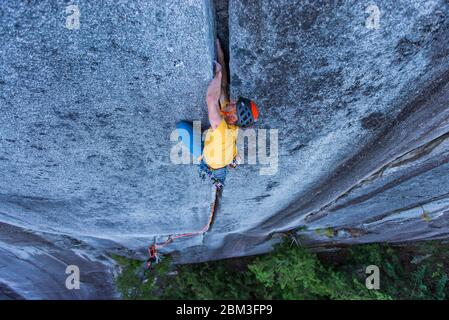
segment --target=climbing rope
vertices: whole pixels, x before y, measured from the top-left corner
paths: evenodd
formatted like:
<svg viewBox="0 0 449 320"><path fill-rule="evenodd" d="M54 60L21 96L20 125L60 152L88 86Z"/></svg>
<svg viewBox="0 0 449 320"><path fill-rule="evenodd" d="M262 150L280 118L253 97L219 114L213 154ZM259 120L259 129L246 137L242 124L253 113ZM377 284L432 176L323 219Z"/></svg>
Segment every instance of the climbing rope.
<svg viewBox="0 0 449 320"><path fill-rule="evenodd" d="M214 187L213 190L213 198L211 204L211 208L209 218L207 224L203 226L200 230L195 231L181 234L173 235L169 235L167 239L161 243L155 243L148 247L149 258L147 261L147 267L150 268L154 264L159 263L160 257L158 253L158 249L162 248L173 242L176 239L198 235L208 232L212 224L214 218L217 201L220 190Z"/></svg>

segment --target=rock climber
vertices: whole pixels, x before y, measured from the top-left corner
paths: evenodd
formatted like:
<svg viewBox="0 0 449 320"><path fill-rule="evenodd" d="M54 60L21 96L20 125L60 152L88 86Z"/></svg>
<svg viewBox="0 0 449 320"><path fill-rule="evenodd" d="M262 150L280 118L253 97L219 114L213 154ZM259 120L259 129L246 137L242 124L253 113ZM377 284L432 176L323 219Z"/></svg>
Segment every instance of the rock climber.
<svg viewBox="0 0 449 320"><path fill-rule="evenodd" d="M215 74L208 87L206 97L208 116L210 127L205 133L205 139L197 149L201 151L198 158L200 160L199 171L199 175L203 180L209 177L217 188L221 189L224 185L226 177L228 171L228 167L235 168L238 162L237 147L238 131L239 127L247 127L252 125L257 122L259 116L259 112L255 103L248 99L241 97L236 101L229 99L228 82L227 71L223 51L219 40L217 38L216 42L217 58L218 62L215 62ZM199 155L192 151L194 130L191 123L186 121L182 121L177 125L178 133L181 128L190 135L188 142L184 141L190 148L191 153L195 156Z"/></svg>

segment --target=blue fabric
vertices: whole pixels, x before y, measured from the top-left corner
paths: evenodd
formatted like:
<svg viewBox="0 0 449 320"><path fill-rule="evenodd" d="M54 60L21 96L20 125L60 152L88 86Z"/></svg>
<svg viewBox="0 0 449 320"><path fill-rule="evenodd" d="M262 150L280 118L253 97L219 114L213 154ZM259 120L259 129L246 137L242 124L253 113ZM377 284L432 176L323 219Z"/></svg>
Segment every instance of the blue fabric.
<svg viewBox="0 0 449 320"><path fill-rule="evenodd" d="M204 144L201 138L203 134L194 128L192 122L184 121L180 121L176 126L180 138L182 142L186 145L188 149L195 159L197 159L202 155ZM215 184L217 181L224 186L225 181L228 169L226 167L218 169L213 169L208 167L204 160L201 160L198 170L199 175L203 180L208 176Z"/></svg>
<svg viewBox="0 0 449 320"><path fill-rule="evenodd" d="M222 168L218 169L210 169L204 161L202 159L198 169L199 176L204 180L207 175L213 182L219 181L217 182L219 182L224 186L227 173L228 170L227 167Z"/></svg>
<svg viewBox="0 0 449 320"><path fill-rule="evenodd" d="M203 143L201 137L201 130L196 130L193 126L192 122L184 121L180 121L176 126L178 133L179 137L185 146L186 145L191 154L193 155L194 159L198 159L202 154L203 147Z"/></svg>

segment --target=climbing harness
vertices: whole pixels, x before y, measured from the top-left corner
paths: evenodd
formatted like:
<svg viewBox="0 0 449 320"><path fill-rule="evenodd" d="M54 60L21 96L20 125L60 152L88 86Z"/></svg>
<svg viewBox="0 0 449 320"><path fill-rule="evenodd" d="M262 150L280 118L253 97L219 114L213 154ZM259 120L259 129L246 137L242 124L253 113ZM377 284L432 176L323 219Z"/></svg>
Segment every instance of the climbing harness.
<svg viewBox="0 0 449 320"><path fill-rule="evenodd" d="M209 218L207 223L204 227L199 230L191 232L181 234L173 235L169 235L167 239L161 243L155 243L148 247L149 258L147 261L147 267L150 268L154 264L159 263L161 259L158 253L158 250L166 246L171 243L176 239L198 235L201 235L208 232L213 222L214 216L218 201L219 195L221 189L214 187L213 190L213 199L210 206L210 213Z"/></svg>
<svg viewBox="0 0 449 320"><path fill-rule="evenodd" d="M206 176L210 178L213 184L217 189L221 189L224 187L227 173L227 169L226 167L218 169L212 169L202 160L198 168L198 172L199 176L203 181L206 180Z"/></svg>
<svg viewBox="0 0 449 320"><path fill-rule="evenodd" d="M236 169L236 168L238 164L238 160L236 159L240 156L236 155L238 156L234 157L233 161L227 166L232 169Z"/></svg>

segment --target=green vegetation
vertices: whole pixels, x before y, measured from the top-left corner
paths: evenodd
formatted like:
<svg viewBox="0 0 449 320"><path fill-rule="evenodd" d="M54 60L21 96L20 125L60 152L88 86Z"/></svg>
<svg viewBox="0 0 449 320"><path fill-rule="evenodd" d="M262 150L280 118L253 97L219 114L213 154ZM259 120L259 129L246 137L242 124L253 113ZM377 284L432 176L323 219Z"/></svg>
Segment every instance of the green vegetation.
<svg viewBox="0 0 449 320"><path fill-rule="evenodd" d="M358 246L350 249L348 255L346 270L350 271L351 266L360 266L364 264L371 264L379 266L381 273L381 291L395 299L437 299L441 300L449 298L449 293L447 284L449 271L449 246L433 241L431 242L426 242L413 246L405 246L395 247L376 245L368 245Z"/></svg>
<svg viewBox="0 0 449 320"><path fill-rule="evenodd" d="M271 253L257 257L225 260L221 261L187 265L173 265L167 257L153 269L146 271L142 262L114 256L124 271L116 279L117 288L125 299L447 299L449 295L447 287L449 250L446 246L436 242L429 242L418 245L394 247L386 245L360 245L330 253L314 254L302 247L285 243L278 246ZM365 286L365 270L368 265L377 265L380 269L380 290L368 290Z"/></svg>

